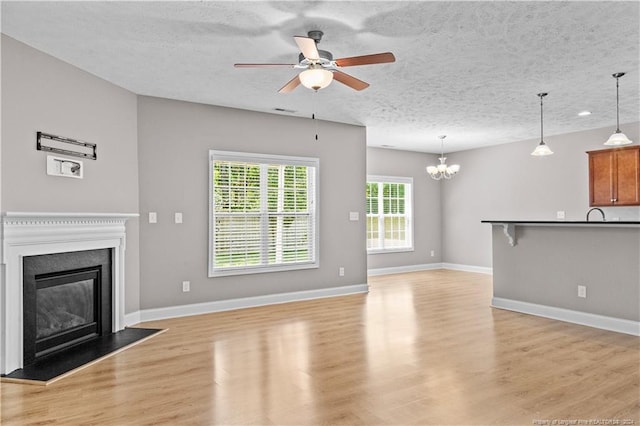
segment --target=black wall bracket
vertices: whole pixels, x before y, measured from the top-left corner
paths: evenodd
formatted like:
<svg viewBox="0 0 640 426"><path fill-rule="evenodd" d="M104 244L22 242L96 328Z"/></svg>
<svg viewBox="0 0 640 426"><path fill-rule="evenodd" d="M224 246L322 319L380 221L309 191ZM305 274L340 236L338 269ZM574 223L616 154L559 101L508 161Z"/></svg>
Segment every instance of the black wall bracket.
<svg viewBox="0 0 640 426"><path fill-rule="evenodd" d="M65 155L97 160L96 144L94 144L69 138L57 136L38 131L37 134L37 150L47 151Z"/></svg>

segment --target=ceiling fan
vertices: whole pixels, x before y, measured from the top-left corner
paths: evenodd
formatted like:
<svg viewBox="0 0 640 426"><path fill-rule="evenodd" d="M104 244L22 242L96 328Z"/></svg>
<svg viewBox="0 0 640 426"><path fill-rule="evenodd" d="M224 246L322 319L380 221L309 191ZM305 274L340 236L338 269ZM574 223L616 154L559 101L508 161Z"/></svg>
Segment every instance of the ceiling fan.
<svg viewBox="0 0 640 426"><path fill-rule="evenodd" d="M339 68L353 66L395 62L394 54L389 52L336 59L334 60L331 52L317 49L317 45L323 36L323 32L318 30L308 31L308 36L295 36L294 39L300 50L299 64L266 64L238 63L233 66L237 68L294 68L303 70L279 90L280 93L288 93L294 90L300 84L315 91L327 87L334 79L358 91L368 88L369 84L339 70Z"/></svg>

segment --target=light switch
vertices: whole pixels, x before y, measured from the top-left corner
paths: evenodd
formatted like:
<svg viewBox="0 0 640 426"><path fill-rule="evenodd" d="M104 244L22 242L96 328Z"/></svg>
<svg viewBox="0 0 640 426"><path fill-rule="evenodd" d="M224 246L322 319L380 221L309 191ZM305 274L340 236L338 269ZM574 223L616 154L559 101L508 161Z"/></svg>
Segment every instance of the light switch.
<svg viewBox="0 0 640 426"><path fill-rule="evenodd" d="M149 223L157 223L157 213L155 212L149 212Z"/></svg>
<svg viewBox="0 0 640 426"><path fill-rule="evenodd" d="M349 215L349 220L352 221L358 221L359 219L359 212L350 212Z"/></svg>
<svg viewBox="0 0 640 426"><path fill-rule="evenodd" d="M565 218L565 211L557 211L557 219L562 220L566 219Z"/></svg>
<svg viewBox="0 0 640 426"><path fill-rule="evenodd" d="M181 212L176 212L175 215L175 223L178 224L183 223L183 217Z"/></svg>

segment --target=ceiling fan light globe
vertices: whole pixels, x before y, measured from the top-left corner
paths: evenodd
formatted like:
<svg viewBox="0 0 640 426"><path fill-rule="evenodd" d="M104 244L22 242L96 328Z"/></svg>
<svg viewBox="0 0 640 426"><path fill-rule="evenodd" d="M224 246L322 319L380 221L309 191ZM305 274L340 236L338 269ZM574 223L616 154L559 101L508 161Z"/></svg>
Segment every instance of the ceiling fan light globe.
<svg viewBox="0 0 640 426"><path fill-rule="evenodd" d="M604 145L609 146L619 146L631 144L633 143L625 134L619 131L614 132L609 138L604 144Z"/></svg>
<svg viewBox="0 0 640 426"><path fill-rule="evenodd" d="M332 82L333 78L333 73L325 69L319 68L314 68L303 71L299 74L299 78L302 85L308 88L313 90L317 90L322 89L326 87Z"/></svg>

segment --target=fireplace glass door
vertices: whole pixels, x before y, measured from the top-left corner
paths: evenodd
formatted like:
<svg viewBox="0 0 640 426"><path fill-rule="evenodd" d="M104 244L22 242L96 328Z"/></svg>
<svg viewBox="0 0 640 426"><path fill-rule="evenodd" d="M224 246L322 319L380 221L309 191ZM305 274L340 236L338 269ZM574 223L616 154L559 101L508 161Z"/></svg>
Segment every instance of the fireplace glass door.
<svg viewBox="0 0 640 426"><path fill-rule="evenodd" d="M60 345L71 345L96 336L100 334L99 325L97 320L100 308L97 302L96 294L99 294L100 270L91 270L57 275L50 277L36 279L36 357L44 355L59 348Z"/></svg>

